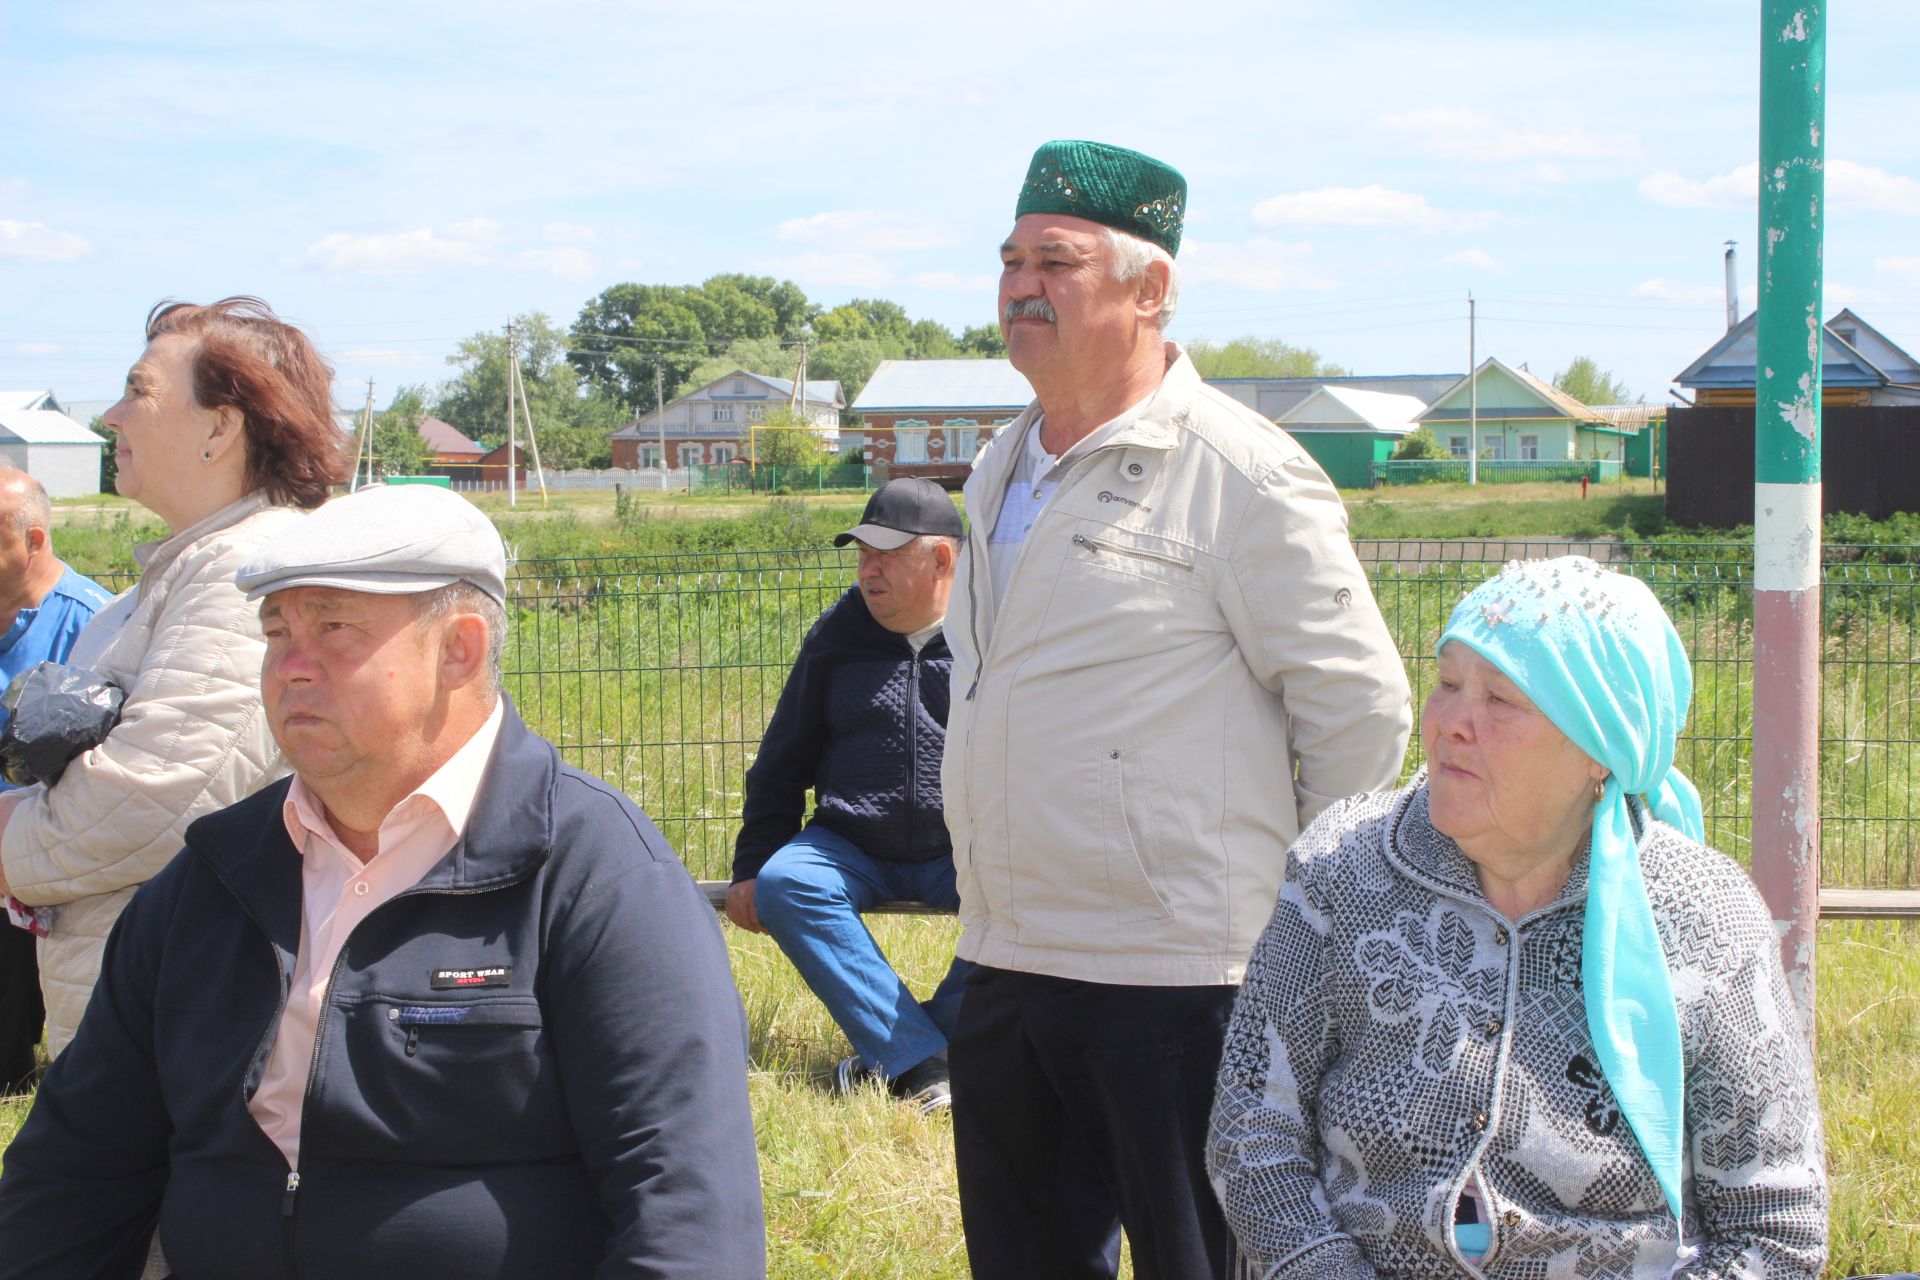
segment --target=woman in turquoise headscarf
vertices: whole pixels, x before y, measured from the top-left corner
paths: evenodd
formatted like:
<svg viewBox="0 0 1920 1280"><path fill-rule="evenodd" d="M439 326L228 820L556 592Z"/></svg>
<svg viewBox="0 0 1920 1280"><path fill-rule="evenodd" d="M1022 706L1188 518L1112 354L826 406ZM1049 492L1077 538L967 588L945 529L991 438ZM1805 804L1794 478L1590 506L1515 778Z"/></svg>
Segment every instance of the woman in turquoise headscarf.
<svg viewBox="0 0 1920 1280"><path fill-rule="evenodd" d="M1228 1036L1209 1141L1208 1168L1250 1276L1338 1277L1818 1277L1825 1255L1827 1202L1820 1120L1805 1038L1785 985L1770 916L1742 870L1703 844L1699 797L1672 760L1692 690L1689 663L1668 618L1644 584L1578 557L1512 564L1457 606L1438 645L1438 676L1421 718L1426 765L1402 791L1356 797L1326 810L1292 847L1279 904L1252 957Z"/></svg>

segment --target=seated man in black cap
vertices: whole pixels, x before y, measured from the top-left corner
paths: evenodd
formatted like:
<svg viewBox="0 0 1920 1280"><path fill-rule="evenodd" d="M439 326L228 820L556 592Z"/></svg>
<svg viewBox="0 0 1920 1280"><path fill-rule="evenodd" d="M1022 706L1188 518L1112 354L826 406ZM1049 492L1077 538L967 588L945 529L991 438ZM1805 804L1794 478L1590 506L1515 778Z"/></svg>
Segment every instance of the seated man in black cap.
<svg viewBox="0 0 1920 1280"><path fill-rule="evenodd" d="M517 717L500 687L506 556L495 528L466 501L442 489L373 487L333 501L263 546L236 581L262 607L264 714L294 776L191 825L185 851L135 895L107 944L102 975L72 1045L54 1062L0 1176L0 1278L139 1276L155 1226L176 1275L212 1279L262 1276L717 1277L764 1277L764 1229L746 1075L745 1023L711 908L647 817L614 788L570 767Z"/></svg>
<svg viewBox="0 0 1920 1280"><path fill-rule="evenodd" d="M927 1113L950 1105L945 1048L957 1013L965 966L957 960L932 998L920 1004L892 968L859 917L883 900L912 900L947 909L956 907L955 872L939 789L952 664L942 630L963 524L946 492L927 480L901 478L875 491L859 524L834 540L859 544L858 582L822 615L806 637L746 779L744 813L725 910L737 926L772 935L846 1034L857 1053L840 1064L832 1083L841 1092L874 1077ZM812 818L802 826L808 789L816 795Z"/></svg>

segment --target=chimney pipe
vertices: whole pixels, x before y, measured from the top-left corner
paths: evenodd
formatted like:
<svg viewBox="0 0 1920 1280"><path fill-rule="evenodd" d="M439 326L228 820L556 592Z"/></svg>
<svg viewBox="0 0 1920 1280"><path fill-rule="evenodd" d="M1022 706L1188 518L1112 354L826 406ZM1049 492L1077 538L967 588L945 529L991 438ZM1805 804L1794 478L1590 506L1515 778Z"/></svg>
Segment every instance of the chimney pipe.
<svg viewBox="0 0 1920 1280"><path fill-rule="evenodd" d="M1730 331L1738 325L1740 319L1735 254L1735 240L1725 241L1726 249L1724 257L1725 269L1725 285L1727 329Z"/></svg>

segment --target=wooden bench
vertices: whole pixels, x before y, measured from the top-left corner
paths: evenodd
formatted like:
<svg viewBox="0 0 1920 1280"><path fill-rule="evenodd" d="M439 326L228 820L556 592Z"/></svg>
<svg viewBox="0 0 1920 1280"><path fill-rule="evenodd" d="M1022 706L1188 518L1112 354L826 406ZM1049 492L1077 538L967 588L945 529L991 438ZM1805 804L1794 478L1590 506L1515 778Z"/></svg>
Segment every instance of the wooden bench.
<svg viewBox="0 0 1920 1280"><path fill-rule="evenodd" d="M1920 919L1920 890L1883 890L1823 889L1820 893L1820 909L1822 917L1828 919ZM877 914L951 914L919 902L883 902L873 909ZM729 882L701 881L700 886L714 909L723 910Z"/></svg>

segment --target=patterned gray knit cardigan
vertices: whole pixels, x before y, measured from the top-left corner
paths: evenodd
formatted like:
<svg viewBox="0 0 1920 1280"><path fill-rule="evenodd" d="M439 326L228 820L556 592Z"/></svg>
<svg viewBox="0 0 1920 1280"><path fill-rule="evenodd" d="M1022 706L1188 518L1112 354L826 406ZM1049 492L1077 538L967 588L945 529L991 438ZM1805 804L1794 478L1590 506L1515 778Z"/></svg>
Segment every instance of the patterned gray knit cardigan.
<svg viewBox="0 0 1920 1280"><path fill-rule="evenodd" d="M1603 1277L1818 1277L1825 1254L1827 1206L1823 1142L1812 1072L1786 988L1769 916L1747 877L1733 862L1656 821L1643 824L1639 852L1679 1008L1686 1064L1686 1243L1700 1250L1677 1271L1673 1216L1597 1065L1584 1017L1580 963L1586 876L1584 856L1557 901L1511 924L1487 903L1465 854L1429 825L1424 772L1405 790L1352 798L1325 811L1294 845L1276 911L1253 955L1228 1034L1209 1140L1208 1170L1251 1275L1336 1279L1478 1275L1516 1280ZM1485 1208L1493 1243L1477 1265L1453 1249L1454 1203L1468 1186Z"/></svg>

